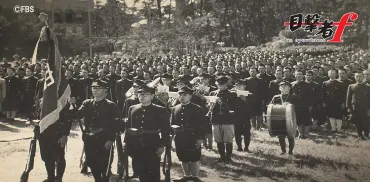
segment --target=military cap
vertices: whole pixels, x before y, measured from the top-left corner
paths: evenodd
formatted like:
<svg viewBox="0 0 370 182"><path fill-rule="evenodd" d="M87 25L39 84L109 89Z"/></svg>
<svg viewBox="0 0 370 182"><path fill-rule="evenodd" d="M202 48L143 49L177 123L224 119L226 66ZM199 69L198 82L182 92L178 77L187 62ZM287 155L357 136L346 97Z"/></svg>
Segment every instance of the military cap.
<svg viewBox="0 0 370 182"><path fill-rule="evenodd" d="M290 86L290 83L286 81L281 81L279 84L279 86L286 85Z"/></svg>
<svg viewBox="0 0 370 182"><path fill-rule="evenodd" d="M229 79L225 76L221 76L217 78L216 81L218 84L222 85L227 84L228 80Z"/></svg>
<svg viewBox="0 0 370 182"><path fill-rule="evenodd" d="M160 77L165 78L172 79L173 78L172 75L171 75L167 73L164 74Z"/></svg>
<svg viewBox="0 0 370 182"><path fill-rule="evenodd" d="M155 92L155 88L151 86L148 85L148 84L144 84L140 86L138 92L139 93L143 92L148 93L154 94Z"/></svg>
<svg viewBox="0 0 370 182"><path fill-rule="evenodd" d="M179 95L181 93L193 94L193 91L190 87L186 86L184 87L183 87L180 89L178 91Z"/></svg>
<svg viewBox="0 0 370 182"><path fill-rule="evenodd" d="M146 83L144 81L139 79L135 79L133 83L133 86L139 87L144 84Z"/></svg>
<svg viewBox="0 0 370 182"><path fill-rule="evenodd" d="M236 85L241 84L245 85L246 83L244 79L239 79L235 80L235 83Z"/></svg>
<svg viewBox="0 0 370 182"><path fill-rule="evenodd" d="M98 79L94 81L93 81L91 86L94 87L103 87L108 88L109 87L107 82L103 80L99 79Z"/></svg>

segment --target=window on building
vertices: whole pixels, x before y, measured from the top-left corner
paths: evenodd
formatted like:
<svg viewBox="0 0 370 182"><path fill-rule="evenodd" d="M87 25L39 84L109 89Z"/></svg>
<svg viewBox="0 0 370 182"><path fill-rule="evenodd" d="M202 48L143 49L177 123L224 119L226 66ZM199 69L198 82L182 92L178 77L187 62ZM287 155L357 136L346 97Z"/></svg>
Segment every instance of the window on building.
<svg viewBox="0 0 370 182"><path fill-rule="evenodd" d="M71 9L67 9L65 12L65 19L66 23L72 23L73 21L73 11Z"/></svg>
<svg viewBox="0 0 370 182"><path fill-rule="evenodd" d="M63 21L62 17L62 13L61 9L54 9L54 22L57 23L62 23Z"/></svg>

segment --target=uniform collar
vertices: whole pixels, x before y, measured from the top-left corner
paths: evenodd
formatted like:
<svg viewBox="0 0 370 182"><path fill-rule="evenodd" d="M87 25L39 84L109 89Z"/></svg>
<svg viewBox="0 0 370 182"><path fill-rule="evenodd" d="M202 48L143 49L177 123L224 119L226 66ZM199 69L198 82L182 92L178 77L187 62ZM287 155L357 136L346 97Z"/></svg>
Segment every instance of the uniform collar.
<svg viewBox="0 0 370 182"><path fill-rule="evenodd" d="M182 106L186 106L190 105L191 102L189 100L189 102L185 104L181 104Z"/></svg>

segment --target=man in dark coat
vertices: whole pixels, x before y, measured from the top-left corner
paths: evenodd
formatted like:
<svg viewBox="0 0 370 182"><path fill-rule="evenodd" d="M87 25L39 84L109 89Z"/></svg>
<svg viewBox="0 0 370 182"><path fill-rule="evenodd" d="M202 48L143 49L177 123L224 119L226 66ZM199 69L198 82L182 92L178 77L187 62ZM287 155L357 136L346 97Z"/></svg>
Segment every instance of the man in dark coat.
<svg viewBox="0 0 370 182"><path fill-rule="evenodd" d="M248 97L246 96L239 96L239 98L235 99L235 106L234 117L235 121L234 125L235 135L235 140L238 147L237 151L243 151L242 144L242 137L240 136L243 136L244 140L244 151L249 152L249 146L251 139L251 131L250 133L251 127L250 116L249 111L250 113L250 106L248 102ZM240 79L235 82L237 90L245 90L245 80L241 79Z"/></svg>
<svg viewBox="0 0 370 182"><path fill-rule="evenodd" d="M342 125L343 111L344 107L345 109L345 103L344 96L341 91L342 86L340 82L336 79L336 71L331 69L328 73L329 79L328 81L323 82L323 100L324 106L326 109L326 113L329 118L329 119L331 126L331 131L334 132L341 132Z"/></svg>
<svg viewBox="0 0 370 182"><path fill-rule="evenodd" d="M184 172L184 177L180 180L186 180L199 181L199 175L201 151L201 145L203 141L204 137L204 126L206 122L206 117L205 117L203 108L195 104L190 101L192 96L193 92L189 87L184 87L178 90L179 95L179 99L181 103L177 105L171 109L171 117L170 121L172 126L176 126L174 127L174 131L176 135L174 140L175 142L177 156L182 163L182 167Z"/></svg>
<svg viewBox="0 0 370 182"><path fill-rule="evenodd" d="M92 82L94 81L93 78L91 78L90 79L88 70L84 69L82 69L81 72L81 78L79 78L77 88L78 86L78 96L77 105L80 106L84 100L89 99L92 97L91 86Z"/></svg>
<svg viewBox="0 0 370 182"><path fill-rule="evenodd" d="M249 97L250 105L252 105L250 113L252 123L253 127L256 130L261 130L262 120L263 105L264 99L264 95L262 94L263 95L259 94L264 92L262 91L263 87L263 80L260 79L256 77L257 73L257 68L253 67L249 69L251 77L247 78L246 81L246 90L253 94Z"/></svg>
<svg viewBox="0 0 370 182"><path fill-rule="evenodd" d="M308 83L304 81L304 75L302 70L297 70L295 73L296 81L292 82L292 87L293 93L297 98L297 103L295 106L296 116L298 129L300 134L299 137L305 140L308 136L311 123L310 118L310 113L312 109L312 102L311 100L313 92Z"/></svg>
<svg viewBox="0 0 370 182"><path fill-rule="evenodd" d="M28 120L28 121L32 121L33 105L34 107L35 102L34 98L36 90L36 86L38 79L33 76L33 72L32 68L27 68L26 71L26 76L22 81L23 87L22 85L23 91L23 95L22 104L23 112Z"/></svg>
<svg viewBox="0 0 370 182"><path fill-rule="evenodd" d="M21 80L14 75L14 68L8 66L7 71L7 75L9 75L5 77L6 85L6 96L4 100L4 109L6 112L6 118L13 121L17 114L18 105L20 101L22 87L22 83Z"/></svg>
<svg viewBox="0 0 370 182"><path fill-rule="evenodd" d="M348 108L348 111L351 115L351 121L355 124L357 129L358 135L362 140L368 140L369 138L369 120L368 116L370 105L370 87L363 82L363 73L359 72L360 73L355 73L355 78L357 82L358 83L352 84L348 87L346 103L346 107Z"/></svg>
<svg viewBox="0 0 370 182"><path fill-rule="evenodd" d="M280 93L279 89L279 85L282 80L283 82L283 74L282 70L276 70L275 75L276 79L271 81L270 81L269 85L268 94L269 95L268 100L271 100L274 96L279 94Z"/></svg>
<svg viewBox="0 0 370 182"><path fill-rule="evenodd" d="M290 83L285 81L279 83L279 89L281 92L281 94L275 95L272 99L271 104L283 104L288 103L293 104L293 107L296 104L297 98L296 96L291 94L290 89ZM290 137L286 135L288 134L282 134L278 136L279 140L279 144L280 144L282 152L281 154L285 154L286 152L286 145L285 138L288 138L289 146L289 155L293 155L293 151L295 143L294 138L295 137Z"/></svg>
<svg viewBox="0 0 370 182"><path fill-rule="evenodd" d="M116 98L116 102L120 109L121 110L122 110L126 99L126 94L128 90L132 87L132 81L127 78L128 74L127 70L122 70L121 73L121 79L116 82L115 91Z"/></svg>
<svg viewBox="0 0 370 182"><path fill-rule="evenodd" d="M136 169L138 173L140 181L145 181L160 182L160 158L169 139L170 130L169 115L165 108L151 103L155 95L155 88L143 84L138 91L138 97L141 104L134 105L129 108L128 115L128 122L127 133L125 136L125 144L129 154L133 159L136 164Z"/></svg>
<svg viewBox="0 0 370 182"><path fill-rule="evenodd" d="M312 119L313 129L317 129L319 126L318 127L319 114L319 110L322 105L322 94L321 89L319 84L313 81L313 73L311 70L307 70L309 71L306 71L306 76L305 74L306 79L305 81L307 82L312 92L311 99L310 99L312 107L313 107L310 113L310 119Z"/></svg>
<svg viewBox="0 0 370 182"><path fill-rule="evenodd" d="M79 120L80 119L84 118L85 130L82 137L84 143L87 165L90 168L96 182L109 182L110 169L112 161L113 151L113 142L115 141L120 115L120 113L117 105L111 101L106 99L109 86L107 82L100 80L95 80L91 86L94 99L89 99L84 101L76 114ZM69 104L75 104L76 100L73 98L69 99Z"/></svg>

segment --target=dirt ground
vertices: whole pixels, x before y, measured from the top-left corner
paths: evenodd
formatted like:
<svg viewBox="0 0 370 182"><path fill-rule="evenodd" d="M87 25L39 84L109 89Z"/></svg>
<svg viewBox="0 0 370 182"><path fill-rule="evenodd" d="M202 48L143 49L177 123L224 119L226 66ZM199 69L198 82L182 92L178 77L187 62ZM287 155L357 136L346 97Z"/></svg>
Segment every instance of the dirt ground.
<svg viewBox="0 0 370 182"><path fill-rule="evenodd" d="M284 155L280 155L280 149L277 138L271 138L266 131L253 131L250 149L253 153L238 152L234 150L233 159L233 163L225 165L217 163L217 155L216 151L202 151L201 169L200 176L203 181L208 182L251 181L259 181L263 182L276 181L334 181L338 182L345 181L370 181L370 141L358 141L354 133L348 132L343 135L334 135L323 132L312 133L309 140L296 140L296 147L294 152L294 156ZM0 182L5 181L14 182L19 181L27 160L29 144L30 140L20 140L9 142L5 141L12 140L33 136L33 126L28 124L24 121L16 121L9 123L0 123ZM80 173L79 163L82 147L81 134L76 124L74 125L71 132L68 142L66 156L67 166L63 180L65 182L94 182L92 175L85 176ZM37 149L34 169L30 172L29 182L40 182L46 179L46 171ZM172 158L174 162L171 174L172 179L177 179L181 177L182 173L181 166L174 152ZM116 161L117 157L115 152L115 159L113 163L112 172L116 173ZM116 181L117 176L113 175L110 181Z"/></svg>

